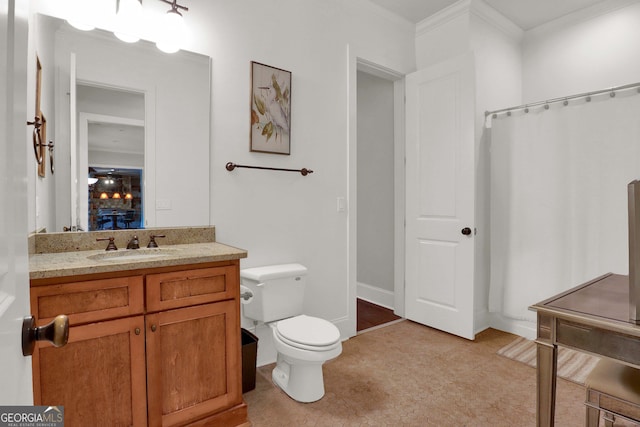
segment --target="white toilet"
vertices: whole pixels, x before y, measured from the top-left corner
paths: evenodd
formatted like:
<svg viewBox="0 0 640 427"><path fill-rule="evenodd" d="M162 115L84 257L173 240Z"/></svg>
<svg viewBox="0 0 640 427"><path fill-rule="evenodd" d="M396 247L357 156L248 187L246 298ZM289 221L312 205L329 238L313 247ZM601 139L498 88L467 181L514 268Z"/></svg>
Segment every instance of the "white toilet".
<svg viewBox="0 0 640 427"><path fill-rule="evenodd" d="M323 363L340 355L342 351L340 333L337 327L327 320L301 314L303 307L303 300L307 268L299 264L285 264L244 269L240 271L243 293L248 289L253 297L247 304L243 304L245 317L268 324L273 332L273 338L277 354L277 364L272 373L272 380L294 400L301 402L313 402L322 398L325 393L322 368Z"/></svg>

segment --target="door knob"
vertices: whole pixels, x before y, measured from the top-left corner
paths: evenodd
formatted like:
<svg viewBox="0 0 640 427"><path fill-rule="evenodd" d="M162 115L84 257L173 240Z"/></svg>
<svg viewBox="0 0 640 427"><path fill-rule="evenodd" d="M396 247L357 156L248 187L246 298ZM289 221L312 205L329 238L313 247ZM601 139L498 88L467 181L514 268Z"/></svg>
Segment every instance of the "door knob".
<svg viewBox="0 0 640 427"><path fill-rule="evenodd" d="M472 231L469 227L466 227L462 229L461 232L463 235L467 236L471 235Z"/></svg>
<svg viewBox="0 0 640 427"><path fill-rule="evenodd" d="M32 355L36 341L47 341L51 343L56 347L61 347L67 344L69 332L69 318L65 315L58 315L55 319L46 325L39 327L35 327L35 318L32 316L27 316L23 319L22 334L22 350L24 356Z"/></svg>

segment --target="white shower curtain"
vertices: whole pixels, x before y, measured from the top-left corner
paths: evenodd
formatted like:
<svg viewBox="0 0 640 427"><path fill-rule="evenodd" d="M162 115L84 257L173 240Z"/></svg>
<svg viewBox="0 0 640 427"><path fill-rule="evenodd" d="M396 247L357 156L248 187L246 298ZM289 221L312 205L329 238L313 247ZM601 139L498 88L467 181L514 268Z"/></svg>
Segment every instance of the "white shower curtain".
<svg viewBox="0 0 640 427"><path fill-rule="evenodd" d="M594 97L590 103L583 99L572 100L567 107L561 103L551 104L549 110L539 107L527 113L520 111L492 120L490 156L491 183L491 272L489 310L509 318L535 322L536 316L527 308L533 304L607 272L628 274L627 197L627 183L640 178L640 96L633 90L619 93L612 99L608 94Z"/></svg>

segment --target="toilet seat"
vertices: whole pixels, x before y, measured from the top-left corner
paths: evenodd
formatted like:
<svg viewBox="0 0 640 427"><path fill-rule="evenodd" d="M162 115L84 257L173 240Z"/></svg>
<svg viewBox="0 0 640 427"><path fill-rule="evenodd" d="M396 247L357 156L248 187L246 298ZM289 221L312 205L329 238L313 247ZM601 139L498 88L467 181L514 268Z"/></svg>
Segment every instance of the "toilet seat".
<svg viewBox="0 0 640 427"><path fill-rule="evenodd" d="M304 315L301 315L276 322L274 330L278 338L287 344L297 348L313 351L327 351L335 348L340 345L340 333L337 327L330 322L323 319Z"/></svg>

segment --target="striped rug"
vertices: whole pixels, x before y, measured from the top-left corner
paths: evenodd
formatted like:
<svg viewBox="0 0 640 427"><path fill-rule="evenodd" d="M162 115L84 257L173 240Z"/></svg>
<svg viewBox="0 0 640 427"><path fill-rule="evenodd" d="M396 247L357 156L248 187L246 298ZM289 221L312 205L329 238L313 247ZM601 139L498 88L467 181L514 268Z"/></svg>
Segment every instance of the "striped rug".
<svg viewBox="0 0 640 427"><path fill-rule="evenodd" d="M573 382L583 385L588 375L598 362L599 358L588 354L561 347L559 347L558 354L558 376ZM519 337L512 342L499 350L497 354L516 361L524 363L532 367L536 368L536 346L535 342L521 337Z"/></svg>

